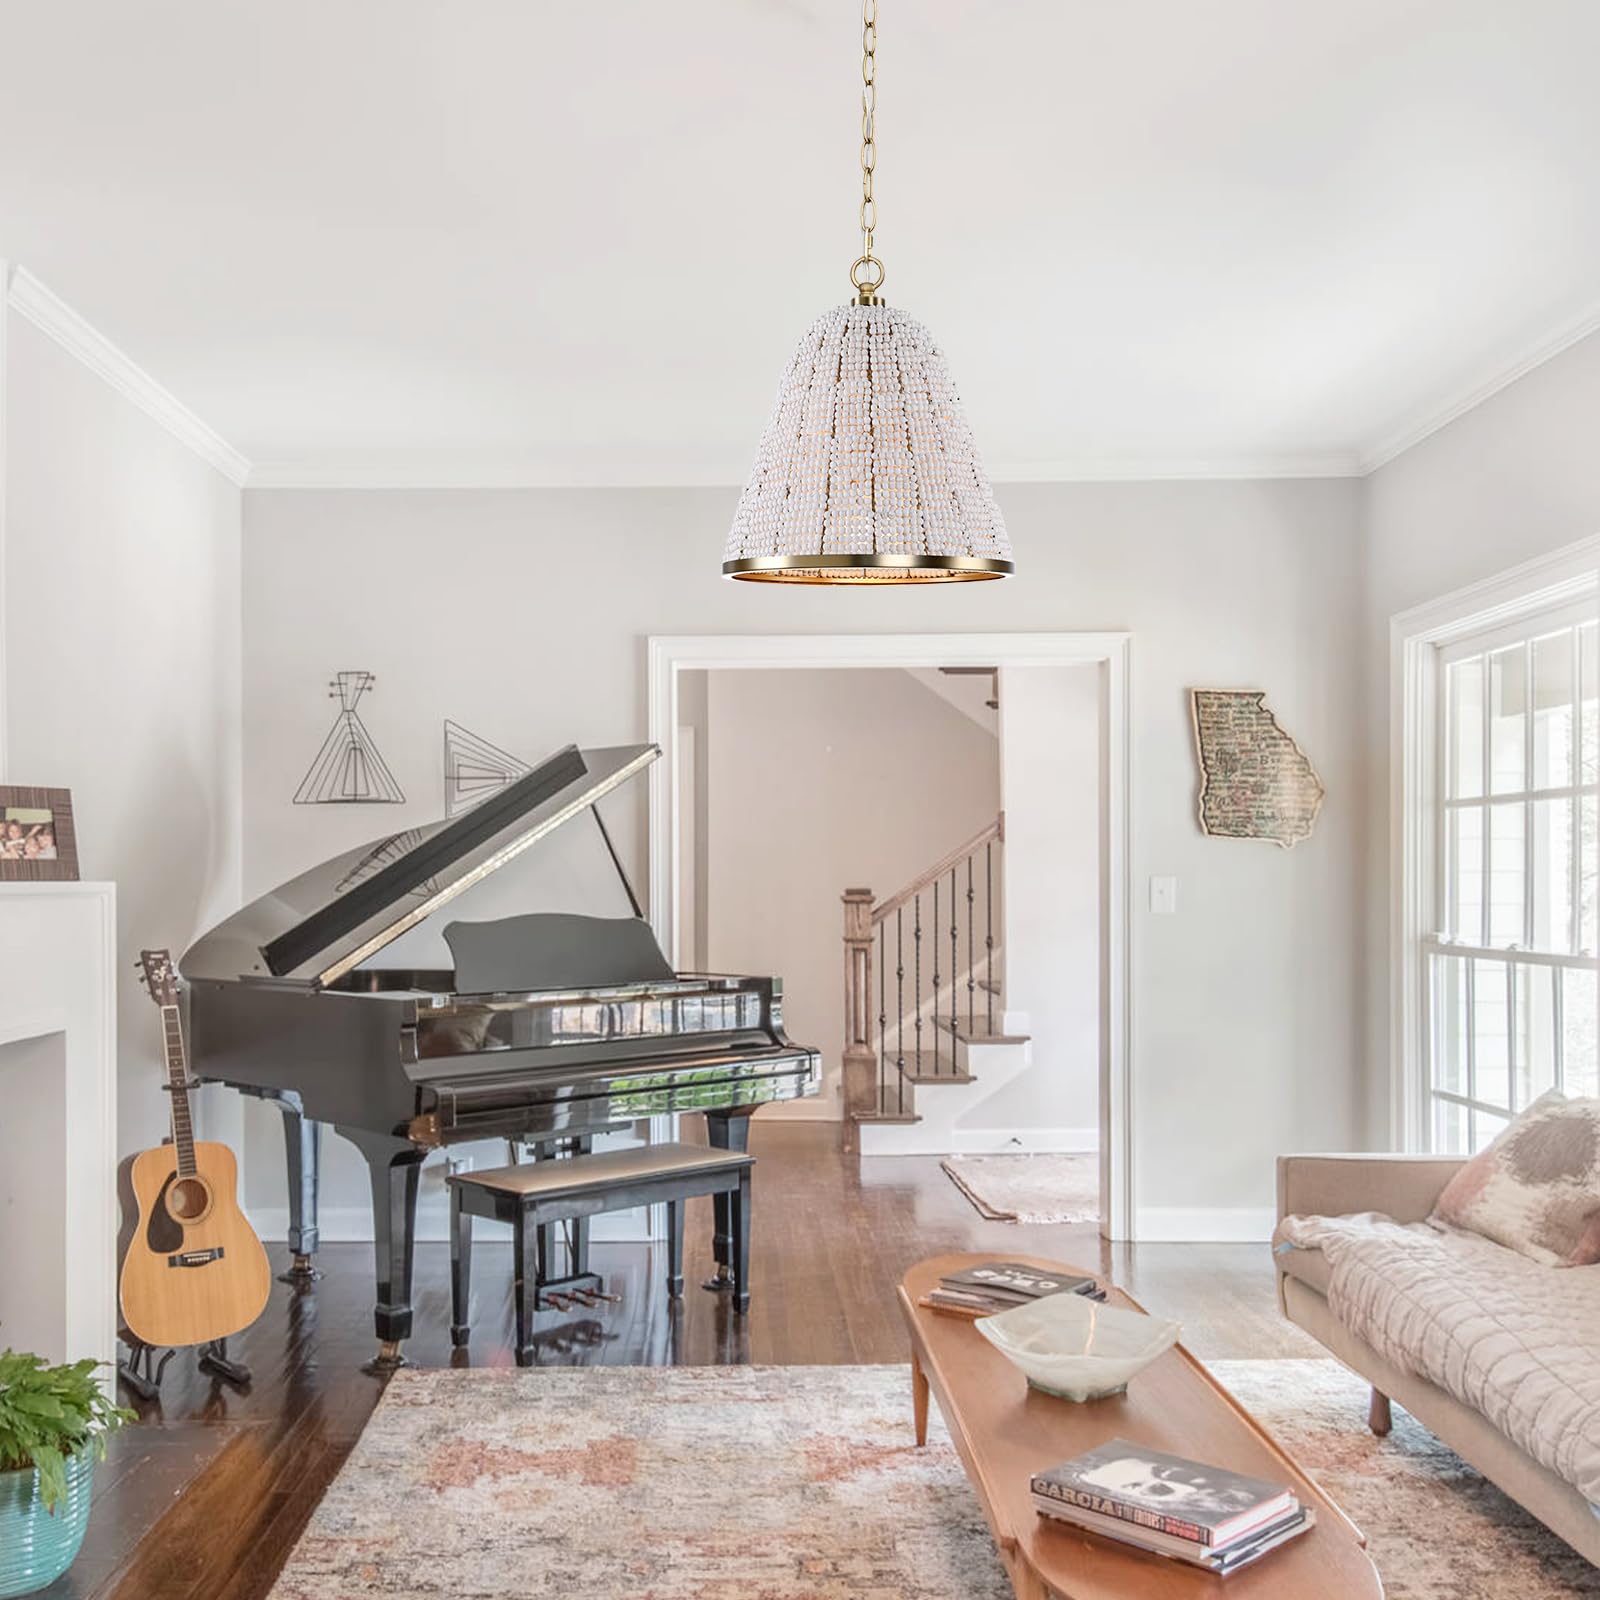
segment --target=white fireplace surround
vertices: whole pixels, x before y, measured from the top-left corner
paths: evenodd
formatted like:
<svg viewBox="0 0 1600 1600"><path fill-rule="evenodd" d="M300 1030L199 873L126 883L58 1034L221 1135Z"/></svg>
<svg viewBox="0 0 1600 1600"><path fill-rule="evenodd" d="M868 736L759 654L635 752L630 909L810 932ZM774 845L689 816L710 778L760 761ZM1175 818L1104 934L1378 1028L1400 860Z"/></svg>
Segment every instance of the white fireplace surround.
<svg viewBox="0 0 1600 1600"><path fill-rule="evenodd" d="M116 888L110 883L0 883L0 1104L20 1114L20 1128L6 1116L8 1154L0 1173L0 1345L33 1350L51 1360L115 1360L117 1316L116 1075Z"/></svg>

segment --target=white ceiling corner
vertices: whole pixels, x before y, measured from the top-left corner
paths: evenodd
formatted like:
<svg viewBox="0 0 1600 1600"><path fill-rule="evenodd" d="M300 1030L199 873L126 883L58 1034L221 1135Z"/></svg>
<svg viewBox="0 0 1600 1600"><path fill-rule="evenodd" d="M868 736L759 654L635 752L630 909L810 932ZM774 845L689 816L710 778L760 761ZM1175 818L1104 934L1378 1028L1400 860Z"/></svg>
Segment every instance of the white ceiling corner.
<svg viewBox="0 0 1600 1600"><path fill-rule="evenodd" d="M247 459L177 398L24 267L14 267L5 291L9 307L44 332L235 484L245 485L251 468Z"/></svg>

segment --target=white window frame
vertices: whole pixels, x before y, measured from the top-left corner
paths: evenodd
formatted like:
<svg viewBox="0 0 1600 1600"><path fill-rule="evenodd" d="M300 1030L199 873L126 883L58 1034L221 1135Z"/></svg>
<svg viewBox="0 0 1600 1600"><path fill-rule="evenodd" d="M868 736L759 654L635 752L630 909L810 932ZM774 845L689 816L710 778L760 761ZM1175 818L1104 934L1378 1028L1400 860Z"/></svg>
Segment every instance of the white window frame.
<svg viewBox="0 0 1600 1600"><path fill-rule="evenodd" d="M1517 625L1560 606L1600 606L1600 538L1593 538L1391 618L1391 981L1392 1059L1390 1106L1390 1143L1397 1149L1427 1150L1434 1142L1429 1077L1428 941L1436 932L1442 844L1438 826L1442 772L1441 658L1454 643Z"/></svg>

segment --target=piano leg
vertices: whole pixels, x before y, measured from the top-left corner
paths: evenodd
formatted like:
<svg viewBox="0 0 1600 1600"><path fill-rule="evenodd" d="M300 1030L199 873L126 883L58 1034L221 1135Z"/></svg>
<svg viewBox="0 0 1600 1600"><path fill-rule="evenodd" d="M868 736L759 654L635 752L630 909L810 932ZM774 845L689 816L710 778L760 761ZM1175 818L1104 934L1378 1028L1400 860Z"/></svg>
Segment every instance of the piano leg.
<svg viewBox="0 0 1600 1600"><path fill-rule="evenodd" d="M702 1287L712 1291L735 1289L737 1282L735 1255L735 1208L731 1194L720 1194L713 1197L714 1215L713 1247L715 1270ZM754 1108L742 1110L705 1113L711 1147L741 1152L748 1152L750 1121Z"/></svg>
<svg viewBox="0 0 1600 1600"><path fill-rule="evenodd" d="M375 1327L380 1349L364 1370L382 1375L405 1363L400 1345L412 1330L411 1294L415 1236L415 1217L420 1167L427 1153L407 1140L340 1125L335 1130L356 1145L368 1163L373 1201L376 1283Z"/></svg>
<svg viewBox="0 0 1600 1600"><path fill-rule="evenodd" d="M467 1344L470 1334L470 1297L473 1224L472 1215L463 1208L460 1188L452 1184L450 1199L451 1274L452 1307L451 1334L452 1347L459 1349Z"/></svg>
<svg viewBox="0 0 1600 1600"><path fill-rule="evenodd" d="M278 1280L298 1287L309 1284L322 1277L313 1260L319 1248L319 1195L321 1124L304 1116L301 1095L293 1090L260 1090L260 1098L276 1105L283 1118L287 1178L288 1214L287 1243L292 1257L291 1266Z"/></svg>

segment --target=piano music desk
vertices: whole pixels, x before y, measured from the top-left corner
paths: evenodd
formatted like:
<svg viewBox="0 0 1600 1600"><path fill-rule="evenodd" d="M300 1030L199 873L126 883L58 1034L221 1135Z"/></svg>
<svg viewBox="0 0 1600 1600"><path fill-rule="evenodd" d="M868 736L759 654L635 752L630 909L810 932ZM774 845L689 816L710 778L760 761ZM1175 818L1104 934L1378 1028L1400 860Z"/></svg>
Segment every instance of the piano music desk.
<svg viewBox="0 0 1600 1600"><path fill-rule="evenodd" d="M682 1298L684 1201L702 1195L728 1196L732 1239L732 1283L735 1311L743 1316L750 1302L749 1255L752 1157L747 1152L675 1143L656 1144L448 1175L451 1199L452 1343L463 1346L469 1335L472 1217L481 1216L512 1223L518 1365L532 1364L533 1322L546 1290L544 1232L547 1225L658 1203L668 1207L668 1291L670 1299Z"/></svg>

